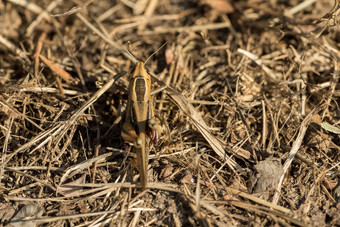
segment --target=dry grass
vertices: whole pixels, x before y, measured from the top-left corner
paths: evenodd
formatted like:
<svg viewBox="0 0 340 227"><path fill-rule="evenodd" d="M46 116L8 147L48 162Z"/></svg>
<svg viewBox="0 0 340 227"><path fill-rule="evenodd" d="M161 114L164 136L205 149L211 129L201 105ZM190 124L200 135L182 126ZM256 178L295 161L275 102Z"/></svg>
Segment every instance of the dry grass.
<svg viewBox="0 0 340 227"><path fill-rule="evenodd" d="M340 150L339 63L340 57L339 1L313 0L264 1L260 0L167 1L149 0L97 1L0 0L0 149L0 216L2 225L30 226L174 226L293 225L340 225L339 211L340 207ZM134 161L126 150L120 136L121 122L115 120L124 114L127 96L128 76L136 62L122 46L128 49L136 58L144 61L166 41L166 46L158 51L147 63L146 67L154 79L153 88L168 84L168 89L155 95L155 111L164 124L165 132L158 146L151 146L148 189L143 192L138 188L139 180Z"/></svg>

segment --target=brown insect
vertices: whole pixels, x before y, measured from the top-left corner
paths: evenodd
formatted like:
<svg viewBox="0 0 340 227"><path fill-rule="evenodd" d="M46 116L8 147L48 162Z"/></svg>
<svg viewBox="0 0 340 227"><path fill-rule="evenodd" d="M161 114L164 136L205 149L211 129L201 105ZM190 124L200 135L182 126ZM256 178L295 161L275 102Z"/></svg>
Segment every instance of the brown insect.
<svg viewBox="0 0 340 227"><path fill-rule="evenodd" d="M156 143L159 137L162 132L162 128L159 120L155 118L153 103L151 97L151 78L145 69L143 62L138 62L134 71L129 80L129 95L127 105L125 122L123 123L121 135L126 142L132 146L132 151L136 153L138 170L140 174L140 180L142 189L145 190L147 186L147 172L149 153L149 143L150 139Z"/></svg>

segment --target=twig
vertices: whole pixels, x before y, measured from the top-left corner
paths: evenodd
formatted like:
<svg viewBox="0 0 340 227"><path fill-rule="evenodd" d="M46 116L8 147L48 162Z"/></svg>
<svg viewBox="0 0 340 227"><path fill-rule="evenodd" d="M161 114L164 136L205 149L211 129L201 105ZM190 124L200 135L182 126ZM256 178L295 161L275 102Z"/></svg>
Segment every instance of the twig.
<svg viewBox="0 0 340 227"><path fill-rule="evenodd" d="M152 15L156 8L158 4L158 0L150 0L149 4L146 9L144 13L145 18L146 17L150 17ZM147 24L147 22L145 21L138 25L138 31L144 30Z"/></svg>
<svg viewBox="0 0 340 227"><path fill-rule="evenodd" d="M304 1L290 9L289 12L292 16L293 15L297 13L306 8L315 2L317 1L315 0L306 0Z"/></svg>
<svg viewBox="0 0 340 227"><path fill-rule="evenodd" d="M166 20L164 21L174 20L178 20L191 14L192 14L198 10L196 9L189 9L176 14L169 14L155 15L148 17L143 16L139 16L123 18L115 20L116 23L130 23L144 21L148 22ZM98 19L98 21L100 17L101 18L100 16Z"/></svg>
<svg viewBox="0 0 340 227"><path fill-rule="evenodd" d="M12 43L0 34L0 44L4 45L7 48L13 53L17 55L21 58L25 60L27 62L29 62L29 60L26 53L25 53L21 50L18 48Z"/></svg>
<svg viewBox="0 0 340 227"><path fill-rule="evenodd" d="M59 90L55 88L45 87L34 87L30 88L26 87L28 88L22 88L21 87L20 92L25 92L42 93L58 93ZM85 93L83 93L78 91L72 90L70 90L64 89L64 94L69 95L81 95Z"/></svg>
<svg viewBox="0 0 340 227"><path fill-rule="evenodd" d="M43 10L42 8L34 3L30 2L32 1L22 0L8 0L8 1L21 6L26 8L28 10L37 14L40 14Z"/></svg>
<svg viewBox="0 0 340 227"><path fill-rule="evenodd" d="M281 176L275 193L272 202L273 204L277 204L281 190L284 178L285 174L286 175L291 164L302 143L304 137L311 120L312 116L316 113L319 108L320 107L316 107L312 112L307 115L301 124L298 135L292 146L288 159L285 162L283 169L284 170L282 176Z"/></svg>
<svg viewBox="0 0 340 227"><path fill-rule="evenodd" d="M68 11L63 13L51 15L53 17L55 17L68 16L78 12L79 11L85 8L95 0L87 0L87 1L79 6L75 7L74 7Z"/></svg>
<svg viewBox="0 0 340 227"><path fill-rule="evenodd" d="M3 151L3 154L6 154L7 152L8 145L11 135L11 131L13 124L14 120L14 116L11 116L9 120L8 122L7 120L7 125L5 126L8 126L6 132L5 138L2 151Z"/></svg>
<svg viewBox="0 0 340 227"><path fill-rule="evenodd" d="M167 27L157 27L152 30L138 32L138 34L143 35L149 35L162 34L178 32L178 33L185 32L195 32L205 30L216 30L226 28L230 27L229 26L227 23L223 22L219 23L217 23L201 25L188 26L182 27L177 27L173 28Z"/></svg>
<svg viewBox="0 0 340 227"><path fill-rule="evenodd" d="M36 50L34 56L34 64L35 62L34 69L35 77L37 77L39 69L39 56L41 52L43 44L43 40L44 41L46 36L46 32L44 32L40 35L37 45Z"/></svg>
<svg viewBox="0 0 340 227"><path fill-rule="evenodd" d="M273 71L263 64L263 63L261 59L257 56L247 51L242 49L237 49L238 52L243 54L252 60L263 69L263 70L269 77L273 82L277 81L277 77Z"/></svg>

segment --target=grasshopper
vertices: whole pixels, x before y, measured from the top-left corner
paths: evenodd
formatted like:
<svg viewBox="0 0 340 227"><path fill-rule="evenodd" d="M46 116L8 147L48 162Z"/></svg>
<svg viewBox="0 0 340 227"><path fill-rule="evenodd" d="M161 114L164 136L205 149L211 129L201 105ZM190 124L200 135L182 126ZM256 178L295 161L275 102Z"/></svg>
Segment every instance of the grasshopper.
<svg viewBox="0 0 340 227"><path fill-rule="evenodd" d="M122 126L121 136L125 141L128 144L132 145L132 150L137 154L137 165L140 176L140 179L142 190L145 190L147 186L147 172L149 153L149 139L150 137L155 144L163 130L158 119L156 119L154 112L153 103L151 99L151 78L145 69L143 62L138 62L136 67L129 79L129 93L126 111L126 116L125 121Z"/></svg>

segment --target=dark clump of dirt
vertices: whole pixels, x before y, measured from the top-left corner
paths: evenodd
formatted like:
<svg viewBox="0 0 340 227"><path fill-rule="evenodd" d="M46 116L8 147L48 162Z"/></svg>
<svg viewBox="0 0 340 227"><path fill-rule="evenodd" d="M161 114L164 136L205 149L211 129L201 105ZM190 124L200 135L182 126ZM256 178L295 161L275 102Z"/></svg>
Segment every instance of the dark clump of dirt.
<svg viewBox="0 0 340 227"><path fill-rule="evenodd" d="M118 1L0 0L0 216L2 225L15 226L213 226L258 225L339 226L340 191L339 148L340 143L339 72L340 34L339 23L340 1L318 1L210 0L190 1L126 0ZM130 79L138 60L145 62L146 71L135 73L136 79ZM149 158L145 161L141 155L149 152ZM149 96L147 92L165 88ZM142 190L143 180L147 181L146 190ZM146 170L138 166L148 163ZM149 74L151 78L150 89L147 80Z"/></svg>

